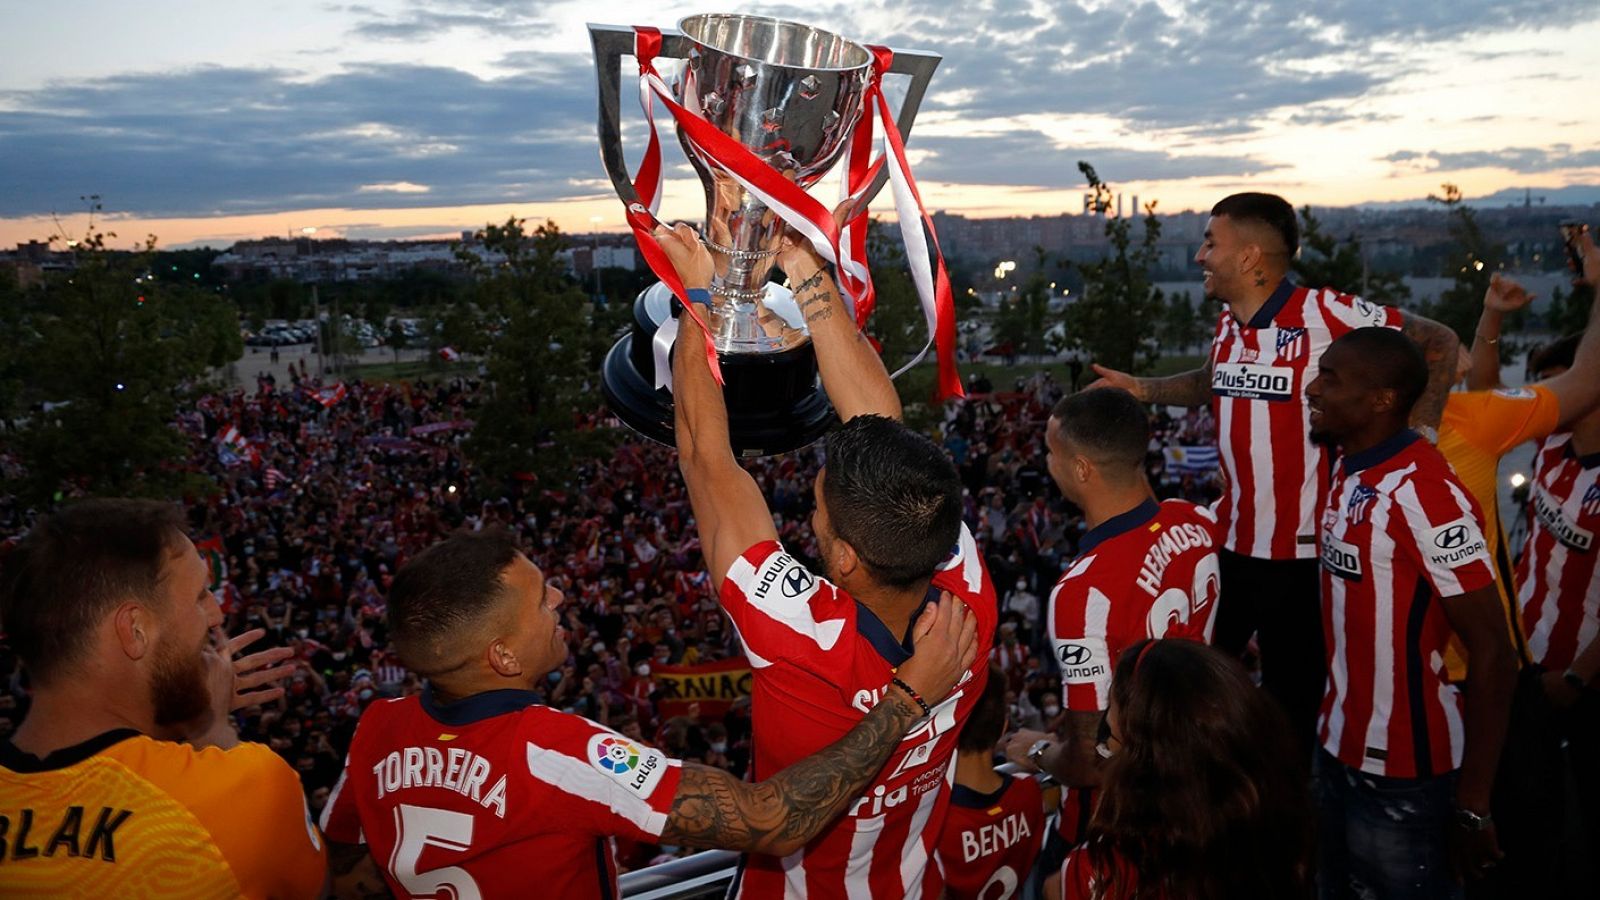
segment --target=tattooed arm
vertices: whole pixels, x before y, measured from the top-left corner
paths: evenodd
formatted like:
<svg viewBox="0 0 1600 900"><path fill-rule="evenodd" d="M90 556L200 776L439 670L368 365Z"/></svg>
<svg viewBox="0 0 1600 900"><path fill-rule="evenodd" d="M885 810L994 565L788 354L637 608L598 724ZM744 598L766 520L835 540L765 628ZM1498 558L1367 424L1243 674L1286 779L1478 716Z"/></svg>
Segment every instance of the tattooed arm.
<svg viewBox="0 0 1600 900"><path fill-rule="evenodd" d="M1413 313L1405 313L1401 331L1419 346L1428 365L1429 381L1423 395L1414 406L1411 418L1412 425L1436 429L1440 423L1449 392L1455 380L1460 341L1451 329L1435 321Z"/></svg>
<svg viewBox="0 0 1600 900"><path fill-rule="evenodd" d="M1127 390L1141 401L1153 404L1192 407L1207 405L1211 400L1212 364L1208 357L1204 367L1166 377L1137 377L1095 364L1090 367L1101 377L1086 388L1117 387Z"/></svg>
<svg viewBox="0 0 1600 900"><path fill-rule="evenodd" d="M807 844L861 795L923 711L899 685L892 683L880 702L849 733L823 750L791 765L762 783L744 783L723 770L686 763L661 839L665 843L703 847L718 847L783 857ZM899 680L911 686L930 705L940 701L972 665L977 653L976 621L962 602L943 592L938 604L930 605L914 625L915 655L896 672Z"/></svg>
<svg viewBox="0 0 1600 900"><path fill-rule="evenodd" d="M372 900L391 896L384 879L365 845L328 841L329 855L329 895L340 900Z"/></svg>
<svg viewBox="0 0 1600 900"><path fill-rule="evenodd" d="M814 755L792 765L771 779L755 784L742 782L724 770L687 762L661 839L663 843L703 847L716 847L781 856L788 855L808 843L865 790L921 711L898 687L892 686L884 698L848 735Z"/></svg>
<svg viewBox="0 0 1600 900"><path fill-rule="evenodd" d="M823 385L842 422L862 414L878 414L899 420L902 415L901 402L882 360L865 335L856 326L832 278L820 260L793 261L794 253L785 256L795 298L812 337Z"/></svg>

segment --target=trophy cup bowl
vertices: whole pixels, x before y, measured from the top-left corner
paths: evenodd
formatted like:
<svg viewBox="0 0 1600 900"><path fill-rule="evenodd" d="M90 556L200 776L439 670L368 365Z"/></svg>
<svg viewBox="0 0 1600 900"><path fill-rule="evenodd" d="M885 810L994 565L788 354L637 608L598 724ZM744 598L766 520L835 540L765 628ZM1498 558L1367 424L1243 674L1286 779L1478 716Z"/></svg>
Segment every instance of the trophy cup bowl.
<svg viewBox="0 0 1600 900"><path fill-rule="evenodd" d="M679 103L743 145L763 162L802 189L816 184L840 158L861 115L874 56L866 47L819 28L766 17L716 14L683 18L677 35L665 31L661 56L685 59L673 89ZM789 289L770 280L786 228L783 220L680 134L680 141L705 190L707 215L702 239L713 256L712 302L705 321L722 366L732 448L742 457L787 452L812 443L830 427L835 416L818 382L816 359L806 326ZM609 351L602 367L602 390L609 407L629 427L661 443L673 444L673 411L670 391L656 388L654 335L672 315L671 291L658 282L635 300L633 328ZM632 30L590 25L600 79L600 137L603 162L624 203L637 200L621 157L618 100L620 56L633 50ZM892 68L913 75L913 85L900 114L904 134L938 57L911 53L903 66Z"/></svg>

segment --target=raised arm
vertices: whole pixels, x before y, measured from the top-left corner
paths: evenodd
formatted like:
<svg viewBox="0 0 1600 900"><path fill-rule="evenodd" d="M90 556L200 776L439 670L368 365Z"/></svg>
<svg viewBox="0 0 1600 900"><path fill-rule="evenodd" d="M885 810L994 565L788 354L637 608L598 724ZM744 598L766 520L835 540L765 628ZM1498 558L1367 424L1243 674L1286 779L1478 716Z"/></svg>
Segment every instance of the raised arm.
<svg viewBox="0 0 1600 900"><path fill-rule="evenodd" d="M1422 351L1428 366L1429 378L1427 387L1413 409L1410 423L1436 431L1441 419L1450 389L1455 381L1460 341L1451 329L1435 321L1413 313L1405 313L1402 322L1402 332L1416 343Z"/></svg>
<svg viewBox="0 0 1600 900"><path fill-rule="evenodd" d="M1587 326L1576 350L1572 366L1564 373L1540 383L1556 394L1559 405L1558 429L1566 427L1593 410L1600 401L1600 316L1595 313L1600 304L1592 299ZM1584 265L1579 284L1588 287L1593 298L1600 298L1600 290L1595 289L1600 283L1600 250L1586 230L1577 238Z"/></svg>
<svg viewBox="0 0 1600 900"><path fill-rule="evenodd" d="M673 355L673 388L675 412L675 434L680 467L700 534L703 554L714 586L718 592L730 566L749 546L778 536L770 514L756 481L737 463L731 448L726 406L722 390L713 377L705 354L705 333L691 315L682 314ZM679 224L675 230L660 226L653 235L671 260L687 290L699 291L709 288L713 262L691 227Z"/></svg>
<svg viewBox="0 0 1600 900"><path fill-rule="evenodd" d="M845 810L873 779L914 722L925 713L913 697L892 681L882 700L850 732L830 746L759 783L744 783L721 769L687 763L661 838L663 843L722 848L785 856L804 846ZM976 620L960 601L943 592L937 605L926 609L914 628L915 655L897 671L897 679L908 685L931 706L947 695L976 659Z"/></svg>
<svg viewBox="0 0 1600 900"><path fill-rule="evenodd" d="M1203 406L1211 401L1212 364L1209 358L1203 367L1167 377L1137 377L1096 364L1090 366L1100 378L1086 389L1109 386L1123 388L1145 403L1189 407Z"/></svg>
<svg viewBox="0 0 1600 900"><path fill-rule="evenodd" d="M902 416L902 405L883 361L866 337L856 326L823 260L817 256L808 241L791 233L777 262L788 278L797 303L808 327L816 354L823 386L842 422L863 414L878 414L899 420Z"/></svg>
<svg viewBox="0 0 1600 900"><path fill-rule="evenodd" d="M1483 298L1483 307L1471 347L1471 367L1468 375L1467 386L1469 390L1491 390L1502 386L1499 344L1503 316L1528 306L1534 296L1514 280L1494 274Z"/></svg>

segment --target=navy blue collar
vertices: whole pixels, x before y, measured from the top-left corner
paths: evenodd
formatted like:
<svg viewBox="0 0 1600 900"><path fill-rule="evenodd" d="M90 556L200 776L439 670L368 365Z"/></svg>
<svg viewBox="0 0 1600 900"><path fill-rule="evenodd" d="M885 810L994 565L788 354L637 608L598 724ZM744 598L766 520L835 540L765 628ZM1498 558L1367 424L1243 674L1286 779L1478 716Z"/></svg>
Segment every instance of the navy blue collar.
<svg viewBox="0 0 1600 900"><path fill-rule="evenodd" d="M951 794L951 803L956 806L974 809L986 809L999 803L1003 795L1012 783L1013 776L1001 773L1001 785L993 792L986 794L982 794L971 788L958 783L953 786Z"/></svg>
<svg viewBox="0 0 1600 900"><path fill-rule="evenodd" d="M1146 524L1160 512L1160 506L1154 499L1146 498L1142 503L1133 509L1108 519L1086 533L1081 540L1079 546L1079 556L1086 555L1103 542Z"/></svg>
<svg viewBox="0 0 1600 900"><path fill-rule="evenodd" d="M1254 329L1262 329L1271 327L1274 319L1282 310L1295 290L1297 286L1285 277L1262 307L1256 312L1245 326Z"/></svg>
<svg viewBox="0 0 1600 900"><path fill-rule="evenodd" d="M1346 474L1354 474L1390 459L1422 437L1416 431L1406 428L1373 446L1357 453L1347 455L1344 459L1344 470Z"/></svg>
<svg viewBox="0 0 1600 900"><path fill-rule="evenodd" d="M1575 460L1581 468L1588 469L1600 467L1600 451L1598 451L1580 456L1577 453L1569 435L1565 450L1566 457Z"/></svg>
<svg viewBox="0 0 1600 900"><path fill-rule="evenodd" d="M890 666L897 668L913 656L913 647L911 639L911 628L929 603L938 601L939 591L930 584L922 603L915 609L910 617L905 635L897 639L876 614L868 607L857 600L857 630Z"/></svg>
<svg viewBox="0 0 1600 900"><path fill-rule="evenodd" d="M540 703L540 697L536 692L513 689L505 689L482 692L448 704L441 704L434 699L431 685L426 685L419 697L422 708L429 716L446 725L463 726L498 716L519 711Z"/></svg>

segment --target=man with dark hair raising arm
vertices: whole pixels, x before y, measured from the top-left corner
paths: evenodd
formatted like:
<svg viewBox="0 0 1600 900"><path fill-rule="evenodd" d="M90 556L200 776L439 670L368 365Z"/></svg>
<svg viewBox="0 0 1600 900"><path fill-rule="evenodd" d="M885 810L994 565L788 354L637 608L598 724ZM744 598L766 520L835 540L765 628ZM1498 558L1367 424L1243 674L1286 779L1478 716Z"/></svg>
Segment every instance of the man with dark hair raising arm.
<svg viewBox="0 0 1600 900"><path fill-rule="evenodd" d="M544 706L534 690L569 654L557 611L564 597L517 548L509 532L494 530L457 534L409 561L395 577L387 611L395 649L404 665L429 679L422 695L374 703L359 722L343 775L324 809L323 826L333 847L337 891L342 895L374 893L381 885L356 867L368 853L381 864L387 888L402 896L431 896L443 890L458 898L504 896L615 897L618 889L609 838L618 834L642 841L785 854L803 845L858 795L920 715L920 699L941 698L977 655L975 631L957 601L947 597L923 611L914 626L917 654L902 667L899 681L885 686L883 702L835 742L759 783L743 783L721 769L673 760L594 722Z"/></svg>
<svg viewBox="0 0 1600 900"><path fill-rule="evenodd" d="M1358 326L1396 327L1422 347L1429 366L1429 383L1412 419L1425 430L1436 429L1454 374L1459 342L1449 329L1425 318L1326 289L1300 288L1287 279L1300 238L1294 209L1281 196L1243 192L1223 199L1212 210L1204 241L1194 260L1203 268L1205 295L1225 304L1205 367L1168 378L1139 378L1095 366L1104 383L1125 388L1146 403L1188 406L1213 405L1226 492L1215 506L1224 541L1221 558L1222 589L1213 641L1228 653L1242 653L1252 634L1258 633L1263 684L1284 706L1295 734L1309 748L1324 677L1315 556L1315 509L1327 486L1328 460L1325 450L1309 441L1304 389L1317 375L1317 360L1332 341Z"/></svg>
<svg viewBox="0 0 1600 900"><path fill-rule="evenodd" d="M785 857L747 857L734 888L734 897L938 897L942 874L930 861L945 819L956 739L986 681L989 646L997 623L996 598L972 537L960 520L961 483L953 465L934 442L899 423L900 405L882 362L856 329L828 273L807 246L791 245L779 262L792 282L815 345L822 382L843 423L828 439L826 464L816 478L813 527L824 572L815 574L783 550L761 491L730 450L726 407L705 359L703 331L684 315L673 361L676 441L710 576L753 666L754 774L762 777L836 738L880 703L908 652L905 629L941 590L957 596L972 610L979 638L979 656L949 699L927 703L926 716L845 816L802 849ZM655 233L695 303L708 303L713 261L691 228Z"/></svg>

